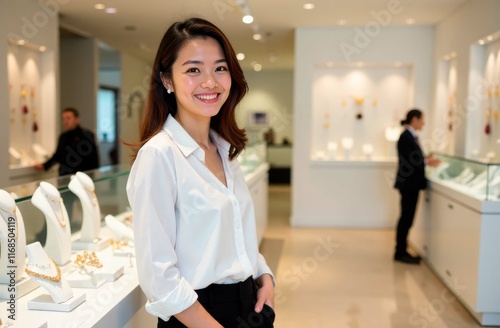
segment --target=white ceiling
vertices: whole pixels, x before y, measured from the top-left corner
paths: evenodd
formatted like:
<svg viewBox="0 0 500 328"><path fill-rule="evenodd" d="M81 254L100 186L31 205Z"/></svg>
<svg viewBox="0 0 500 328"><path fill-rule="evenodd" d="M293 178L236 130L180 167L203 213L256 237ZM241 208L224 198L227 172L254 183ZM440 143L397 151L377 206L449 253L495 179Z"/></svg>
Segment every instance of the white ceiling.
<svg viewBox="0 0 500 328"><path fill-rule="evenodd" d="M280 0L143 0L139 1L125 0L70 1L60 6L61 16L60 21L62 27L86 36L94 36L114 48L151 61L153 60L157 46L166 29L172 22L195 16L210 20L224 31L231 41L236 52L244 52L247 58L241 62L244 68L251 68L250 63L255 62L262 64L264 70L285 69L293 69L293 39L294 29L298 27L320 27L335 26L340 19L347 20L347 26L362 26L375 19L373 12L388 11L390 2L401 12L390 16L390 25L397 26L406 25L406 19L411 18L415 19L417 25L435 25L469 0ZM243 14L238 2L246 3L255 19L254 24L248 26L241 21ZM107 7L116 7L117 14L107 14L102 10L93 9L95 3L102 3ZM266 37L260 41L253 41L254 28ZM307 2L315 3L314 10L304 10L302 6ZM126 30L125 26L135 26L136 30L130 31ZM270 54L277 58L274 62L269 61Z"/></svg>

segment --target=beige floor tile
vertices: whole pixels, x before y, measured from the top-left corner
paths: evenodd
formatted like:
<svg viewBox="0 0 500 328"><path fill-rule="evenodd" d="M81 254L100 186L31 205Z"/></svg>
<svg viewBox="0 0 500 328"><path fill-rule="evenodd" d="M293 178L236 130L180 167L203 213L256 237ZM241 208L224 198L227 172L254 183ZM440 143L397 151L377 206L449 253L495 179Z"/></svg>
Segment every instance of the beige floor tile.
<svg viewBox="0 0 500 328"><path fill-rule="evenodd" d="M261 250L276 275L277 285L275 302L277 315L275 328L307 327L318 328L405 328L409 327L434 328L463 328L480 327L461 304L429 269L425 264L413 266L392 262L394 232L390 230L362 230L311 228L293 228L289 227L290 209L290 188L286 186L271 186L269 193L269 225L262 244Z"/></svg>

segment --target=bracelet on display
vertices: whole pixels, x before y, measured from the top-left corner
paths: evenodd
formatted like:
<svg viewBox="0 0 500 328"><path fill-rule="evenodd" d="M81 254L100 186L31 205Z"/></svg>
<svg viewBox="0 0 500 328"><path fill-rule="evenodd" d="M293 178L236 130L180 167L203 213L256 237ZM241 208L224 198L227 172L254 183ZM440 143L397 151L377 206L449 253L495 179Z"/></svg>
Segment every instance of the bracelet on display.
<svg viewBox="0 0 500 328"><path fill-rule="evenodd" d="M61 280L61 272L59 267L55 261L51 258L48 259L50 259L52 263L48 265L43 265L27 263L27 267L31 265L40 268L44 269L48 269L52 267L53 263L56 269L56 274L55 276L51 276L39 273L31 270L27 268L26 266L25 271L28 275L53 282L60 282Z"/></svg>
<svg viewBox="0 0 500 328"><path fill-rule="evenodd" d="M99 259L98 258L95 252L88 253L90 252L87 251L83 251L83 254L78 254L74 262L75 264L81 268L85 267L86 266L93 266L99 268L103 266Z"/></svg>
<svg viewBox="0 0 500 328"><path fill-rule="evenodd" d="M114 251L118 250L122 250L123 248L129 246L129 245L128 241L115 241L113 238L111 241L112 250Z"/></svg>

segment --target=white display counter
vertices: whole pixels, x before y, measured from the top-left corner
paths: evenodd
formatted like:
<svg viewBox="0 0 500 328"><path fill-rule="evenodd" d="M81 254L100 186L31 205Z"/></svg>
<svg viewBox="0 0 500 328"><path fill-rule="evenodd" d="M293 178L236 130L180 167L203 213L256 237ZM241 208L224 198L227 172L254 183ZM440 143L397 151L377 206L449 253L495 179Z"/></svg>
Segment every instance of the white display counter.
<svg viewBox="0 0 500 328"><path fill-rule="evenodd" d="M500 325L500 286L498 282L498 274L500 270L500 257L498 253L500 246L500 202L482 200L466 194L437 181L431 181L429 189L422 193L423 198L419 203L415 224L410 233L410 243L425 260L430 267L482 325Z"/></svg>

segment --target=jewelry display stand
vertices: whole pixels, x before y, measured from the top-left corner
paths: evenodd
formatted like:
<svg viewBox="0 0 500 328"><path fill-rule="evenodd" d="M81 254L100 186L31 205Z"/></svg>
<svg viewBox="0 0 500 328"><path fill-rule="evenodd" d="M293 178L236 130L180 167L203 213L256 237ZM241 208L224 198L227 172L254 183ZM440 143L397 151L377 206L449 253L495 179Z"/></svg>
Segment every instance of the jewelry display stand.
<svg viewBox="0 0 500 328"><path fill-rule="evenodd" d="M112 244L114 256L128 256L130 255L135 256L135 250L133 246L134 236L133 229L113 215L106 215L105 220L106 224L116 240Z"/></svg>
<svg viewBox="0 0 500 328"><path fill-rule="evenodd" d="M83 213L83 217L80 238L73 243L73 249L78 250L86 250L99 251L110 245L111 240L108 238L99 238L100 227L101 223L101 213L97 197L95 193L95 187L91 178L83 172L78 172L72 176L68 188L79 198L82 205Z"/></svg>
<svg viewBox="0 0 500 328"><path fill-rule="evenodd" d="M344 151L344 158L345 160L349 160L350 156L350 152L353 147L354 143L354 141L352 138L344 137L341 141L342 147Z"/></svg>
<svg viewBox="0 0 500 328"><path fill-rule="evenodd" d="M78 268L71 272L71 270L65 279L72 288L98 288L105 283L105 280L101 278L96 275L93 269L82 268Z"/></svg>
<svg viewBox="0 0 500 328"><path fill-rule="evenodd" d="M26 271L30 277L46 290L50 294L43 294L36 297L28 302L28 309L35 310L45 310L63 312L69 312L85 301L86 297L85 292L74 293L67 281L62 278L60 269L56 262L48 256L38 241L25 247L28 258L28 262Z"/></svg>
<svg viewBox="0 0 500 328"><path fill-rule="evenodd" d="M0 224L0 266L2 269L0 272L0 299L10 299L10 295L15 293L17 299L25 295L38 287L36 283L32 280L24 273L26 261L25 253L26 241L24 222L21 214L15 203L14 199L4 190L0 190ZM7 247L13 242L15 243L14 250L14 254L7 252L13 247ZM10 284L12 278L16 280L15 286ZM8 274L13 272L12 276ZM14 291L11 287L15 287Z"/></svg>
<svg viewBox="0 0 500 328"><path fill-rule="evenodd" d="M46 182L41 182L39 187L35 191L31 199L32 204L43 212L45 216L47 224L47 236L45 245L45 249L48 255L52 257L61 266L68 264L71 259L71 230L68 215L59 191L52 185Z"/></svg>

